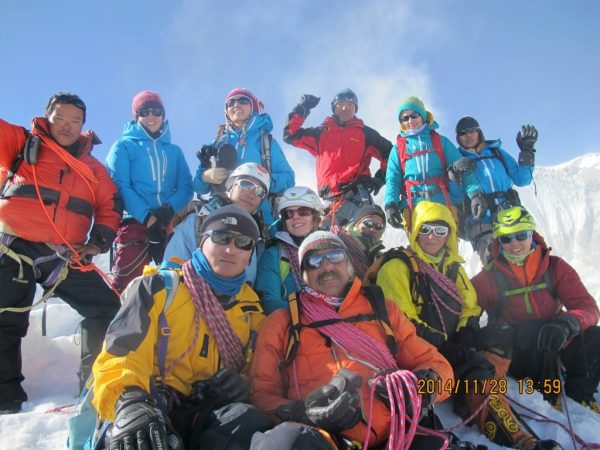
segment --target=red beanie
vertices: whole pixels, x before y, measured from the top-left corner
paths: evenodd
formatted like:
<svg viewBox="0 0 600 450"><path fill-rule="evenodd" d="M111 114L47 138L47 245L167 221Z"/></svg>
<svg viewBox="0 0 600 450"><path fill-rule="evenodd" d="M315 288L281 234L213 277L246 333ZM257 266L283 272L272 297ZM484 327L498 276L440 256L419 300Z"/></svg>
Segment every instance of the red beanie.
<svg viewBox="0 0 600 450"><path fill-rule="evenodd" d="M135 120L137 116L137 112L140 108L144 107L151 108L161 108L164 112L164 106L162 101L158 93L150 91L141 91L133 97L132 106L132 114Z"/></svg>
<svg viewBox="0 0 600 450"><path fill-rule="evenodd" d="M234 97L238 97L242 96L250 99L252 106L252 113L259 113L259 102L257 98L248 90L244 88L235 88L226 96L225 103L225 110L227 109L226 105L229 100Z"/></svg>

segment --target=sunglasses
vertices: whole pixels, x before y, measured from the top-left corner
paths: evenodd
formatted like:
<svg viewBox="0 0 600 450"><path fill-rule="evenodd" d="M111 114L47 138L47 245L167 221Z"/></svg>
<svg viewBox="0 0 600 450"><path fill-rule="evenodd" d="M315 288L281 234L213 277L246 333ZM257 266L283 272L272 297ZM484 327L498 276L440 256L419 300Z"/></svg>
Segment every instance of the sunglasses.
<svg viewBox="0 0 600 450"><path fill-rule="evenodd" d="M281 214L284 220L288 220L293 218L296 213L301 217L305 217L310 216L312 215L314 210L308 207L303 206L296 209L292 209L288 208L284 209Z"/></svg>
<svg viewBox="0 0 600 450"><path fill-rule="evenodd" d="M448 235L449 231L449 227L444 225L434 225L424 224L419 231L419 234L425 235L429 235L433 230L434 235L438 237L444 237Z"/></svg>
<svg viewBox="0 0 600 450"><path fill-rule="evenodd" d="M465 129L459 132L459 136L463 136L469 133L474 133L479 131L479 128L467 128L469 129Z"/></svg>
<svg viewBox="0 0 600 450"><path fill-rule="evenodd" d="M366 219L361 222L365 227L379 231L381 231L385 229L385 224L383 223L378 223L374 222L370 219Z"/></svg>
<svg viewBox="0 0 600 450"><path fill-rule="evenodd" d="M313 254L308 256L304 261L304 268L307 270L314 270L320 268L323 264L326 258L331 264L339 264L347 259L347 255L344 249L332 249L327 252L323 254Z"/></svg>
<svg viewBox="0 0 600 450"><path fill-rule="evenodd" d="M141 117L146 117L151 114L154 116L158 117L162 117L164 113L163 109L159 108L142 108L137 111L137 115Z"/></svg>
<svg viewBox="0 0 600 450"><path fill-rule="evenodd" d="M512 234L500 236L499 239L500 243L505 244L509 244L514 238L518 241L525 241L531 237L532 235L531 231L527 230Z"/></svg>
<svg viewBox="0 0 600 450"><path fill-rule="evenodd" d="M236 247L241 250L248 251L252 250L254 248L255 242L250 236L234 234L225 230L208 230L205 234L210 237L211 241L216 244L221 245L229 245L233 240Z"/></svg>
<svg viewBox="0 0 600 450"><path fill-rule="evenodd" d="M417 113L415 111L415 113L404 115L400 117L400 122L405 123L409 121L411 119L415 120L420 117L422 117Z"/></svg>
<svg viewBox="0 0 600 450"><path fill-rule="evenodd" d="M265 188L259 185L258 185L251 181L246 179L238 179L235 184L242 189L248 191L254 190L256 196L262 199L268 194Z"/></svg>
<svg viewBox="0 0 600 450"><path fill-rule="evenodd" d="M225 107L229 108L233 107L236 103L242 105L247 105L251 104L251 100L246 97L237 97L239 98L235 98L228 100Z"/></svg>

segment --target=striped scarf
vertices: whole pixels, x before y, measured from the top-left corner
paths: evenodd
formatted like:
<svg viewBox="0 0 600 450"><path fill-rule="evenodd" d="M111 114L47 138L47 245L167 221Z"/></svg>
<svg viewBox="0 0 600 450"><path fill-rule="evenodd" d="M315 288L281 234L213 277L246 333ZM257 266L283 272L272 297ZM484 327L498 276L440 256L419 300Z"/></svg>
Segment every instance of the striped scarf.
<svg viewBox="0 0 600 450"><path fill-rule="evenodd" d="M341 321L340 315L330 303L335 303L334 298L318 292L306 286L300 296L302 317L310 324L326 320L340 320L336 323L318 327L319 332L327 336L347 353L356 355L363 361L380 370L387 369L398 369L396 361L385 344L379 342L359 329L352 323Z"/></svg>
<svg viewBox="0 0 600 450"><path fill-rule="evenodd" d="M183 275L185 284L189 291L193 302L199 314L207 324L210 332L215 339L219 353L225 368L238 372L241 370L244 364L244 356L242 343L234 331L221 305L218 301L207 282L196 273L192 265L191 261L187 261L182 268Z"/></svg>

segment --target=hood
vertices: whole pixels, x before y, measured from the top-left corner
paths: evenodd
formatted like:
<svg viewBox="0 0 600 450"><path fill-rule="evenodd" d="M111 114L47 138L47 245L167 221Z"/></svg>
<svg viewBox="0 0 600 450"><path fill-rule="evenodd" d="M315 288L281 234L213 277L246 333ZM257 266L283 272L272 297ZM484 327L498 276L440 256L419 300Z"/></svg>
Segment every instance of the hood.
<svg viewBox="0 0 600 450"><path fill-rule="evenodd" d="M248 120L243 131L247 134L254 130L258 132L270 133L273 128L272 120L270 116L266 113L260 114L253 113ZM232 127L229 127L229 133L235 136L239 136L242 132L242 130L237 130Z"/></svg>
<svg viewBox="0 0 600 450"><path fill-rule="evenodd" d="M89 131L82 132L77 142L78 146L77 155L73 155L78 158L84 154L91 153L93 146L101 143L100 139L93 130L87 130ZM32 134L47 138L53 142L58 147L68 151L58 144L50 134L49 123L47 119L43 117L37 117L32 120Z"/></svg>
<svg viewBox="0 0 600 450"><path fill-rule="evenodd" d="M445 205L425 200L418 203L413 211L412 222L412 228L409 237L410 246L421 259L428 261L427 254L421 248L417 242L418 232L424 223L438 221L442 220L450 225L450 233L446 245L449 254L448 261L452 261L465 262L458 253L458 243L457 226L450 210Z"/></svg>
<svg viewBox="0 0 600 450"><path fill-rule="evenodd" d="M134 121L130 121L124 125L123 138L131 139L136 140L153 140L151 137L140 123ZM162 133L156 140L162 143L170 144L170 132L168 120L165 120L162 127Z"/></svg>

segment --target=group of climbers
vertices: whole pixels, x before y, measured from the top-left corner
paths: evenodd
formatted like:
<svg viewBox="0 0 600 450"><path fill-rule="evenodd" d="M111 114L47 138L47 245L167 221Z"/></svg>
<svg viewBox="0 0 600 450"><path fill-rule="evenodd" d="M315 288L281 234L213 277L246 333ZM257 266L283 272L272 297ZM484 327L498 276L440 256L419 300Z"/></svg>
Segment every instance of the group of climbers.
<svg viewBox="0 0 600 450"><path fill-rule="evenodd" d="M0 120L0 163L4 179L0 201L0 277L11 294L0 303L0 411L18 413L27 397L21 386L20 348L37 283L69 303L83 316L80 379L82 385L93 367L93 402L99 417L95 448L248 448L259 449L302 448L346 449L368 447L442 448L450 435L416 427L437 423L431 406L453 395L455 413L474 422L493 443L523 449L561 448L557 443L537 437L511 408L501 387L506 374L531 379L540 391L546 380L563 380L566 395L599 413L594 396L600 377L600 310L573 269L559 257L551 256L530 215L521 205L514 187L531 183L537 130L528 124L517 134L518 162L502 149L500 141L486 141L476 119L464 116L456 126L458 149L435 129L439 127L420 99L409 96L398 108L400 131L394 145L356 117L358 97L347 88L331 100L332 114L317 128L302 127L320 98L305 93L289 115L283 141L309 151L316 159L318 193L298 185L279 143L271 136L272 122L261 101L247 89L235 88L225 98L225 121L211 144L204 145L197 155L200 163L193 181L182 151L172 143L163 101L156 92L142 91L132 99L132 119L108 154L105 168L88 153L98 139L92 132L81 133L86 110L79 96L60 93L50 99L44 118L35 118L31 132ZM470 281L458 251L458 237L469 239L485 267ZM87 270L91 257L112 247L115 255L110 289L98 271ZM385 250L381 240L387 224L407 231L410 246ZM546 399L560 409L557 392L544 392ZM374 199L385 184L384 209ZM380 169L371 176L371 159L380 160ZM484 311L490 319L481 330L478 320Z"/></svg>

